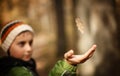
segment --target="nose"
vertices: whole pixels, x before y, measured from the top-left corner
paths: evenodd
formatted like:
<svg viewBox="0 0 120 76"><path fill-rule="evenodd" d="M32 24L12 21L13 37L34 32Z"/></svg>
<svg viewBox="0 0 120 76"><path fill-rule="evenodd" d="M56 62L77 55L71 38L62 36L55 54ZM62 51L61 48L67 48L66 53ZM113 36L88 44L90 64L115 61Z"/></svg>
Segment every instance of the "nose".
<svg viewBox="0 0 120 76"><path fill-rule="evenodd" d="M26 47L26 51L28 52L32 52L32 46L29 44L27 44Z"/></svg>

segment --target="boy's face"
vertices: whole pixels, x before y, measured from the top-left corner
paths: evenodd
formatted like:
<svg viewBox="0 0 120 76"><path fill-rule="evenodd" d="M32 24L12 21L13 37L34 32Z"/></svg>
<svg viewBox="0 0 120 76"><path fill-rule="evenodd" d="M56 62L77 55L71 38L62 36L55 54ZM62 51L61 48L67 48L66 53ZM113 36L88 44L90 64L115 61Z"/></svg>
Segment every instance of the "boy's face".
<svg viewBox="0 0 120 76"><path fill-rule="evenodd" d="M10 52L10 56L20 59L24 60L25 61L29 61L32 55L33 49L32 48L33 38L33 34L31 32L27 31L25 32L24 32L18 35L13 42L9 50Z"/></svg>

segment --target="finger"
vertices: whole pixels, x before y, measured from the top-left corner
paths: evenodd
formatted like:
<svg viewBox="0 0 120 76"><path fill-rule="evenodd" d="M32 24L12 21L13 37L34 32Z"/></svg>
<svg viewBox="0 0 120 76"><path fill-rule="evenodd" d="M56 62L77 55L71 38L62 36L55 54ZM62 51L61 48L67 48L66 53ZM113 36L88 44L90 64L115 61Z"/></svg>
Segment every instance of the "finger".
<svg viewBox="0 0 120 76"><path fill-rule="evenodd" d="M97 46L95 45L94 45L84 54L86 58L87 57L91 57L95 50Z"/></svg>
<svg viewBox="0 0 120 76"><path fill-rule="evenodd" d="M68 52L64 54L65 59L67 59L71 57L73 57L71 56L75 53L73 52L75 51L72 50L68 51Z"/></svg>

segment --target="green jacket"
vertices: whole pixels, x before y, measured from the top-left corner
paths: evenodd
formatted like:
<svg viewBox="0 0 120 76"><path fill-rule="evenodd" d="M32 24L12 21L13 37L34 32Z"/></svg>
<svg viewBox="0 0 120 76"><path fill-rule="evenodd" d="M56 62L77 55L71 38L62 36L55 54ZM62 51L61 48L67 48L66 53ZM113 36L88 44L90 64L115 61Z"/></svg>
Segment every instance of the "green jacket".
<svg viewBox="0 0 120 76"><path fill-rule="evenodd" d="M1 57L0 60L0 76L38 76L38 74L36 70L36 65L34 59L30 59L30 61L26 61L28 62L18 59L8 56L4 57Z"/></svg>
<svg viewBox="0 0 120 76"><path fill-rule="evenodd" d="M76 68L78 67L74 66L73 66L69 64L63 60L59 60L50 72L49 75L50 76L76 76Z"/></svg>
<svg viewBox="0 0 120 76"><path fill-rule="evenodd" d="M6 63L0 59L0 63L1 61L0 66L1 67L3 68L0 68L0 76L39 76L36 72L35 63L34 66L32 62L32 65L27 62L26 64L26 62L22 62L22 64L18 59L16 63L16 59L12 58L12 59L7 58L9 59L4 60L6 61ZM59 60L61 61L58 61L51 71L50 70L49 76L77 76L75 75L76 73L76 66L73 66L69 64L63 60ZM12 64L10 61L13 59ZM2 63L3 62L5 63Z"/></svg>
<svg viewBox="0 0 120 76"><path fill-rule="evenodd" d="M8 72L6 76L34 76L30 70L25 67L15 67L13 68Z"/></svg>

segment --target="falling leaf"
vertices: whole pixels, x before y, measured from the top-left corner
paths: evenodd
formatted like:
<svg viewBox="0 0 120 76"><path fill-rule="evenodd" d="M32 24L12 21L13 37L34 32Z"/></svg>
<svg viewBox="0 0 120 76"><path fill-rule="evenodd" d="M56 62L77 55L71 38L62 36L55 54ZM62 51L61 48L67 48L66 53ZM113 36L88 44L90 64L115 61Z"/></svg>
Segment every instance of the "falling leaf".
<svg viewBox="0 0 120 76"><path fill-rule="evenodd" d="M84 32L84 27L83 22L79 19L81 18L77 18L75 19L76 25L78 29L81 33L82 35Z"/></svg>

